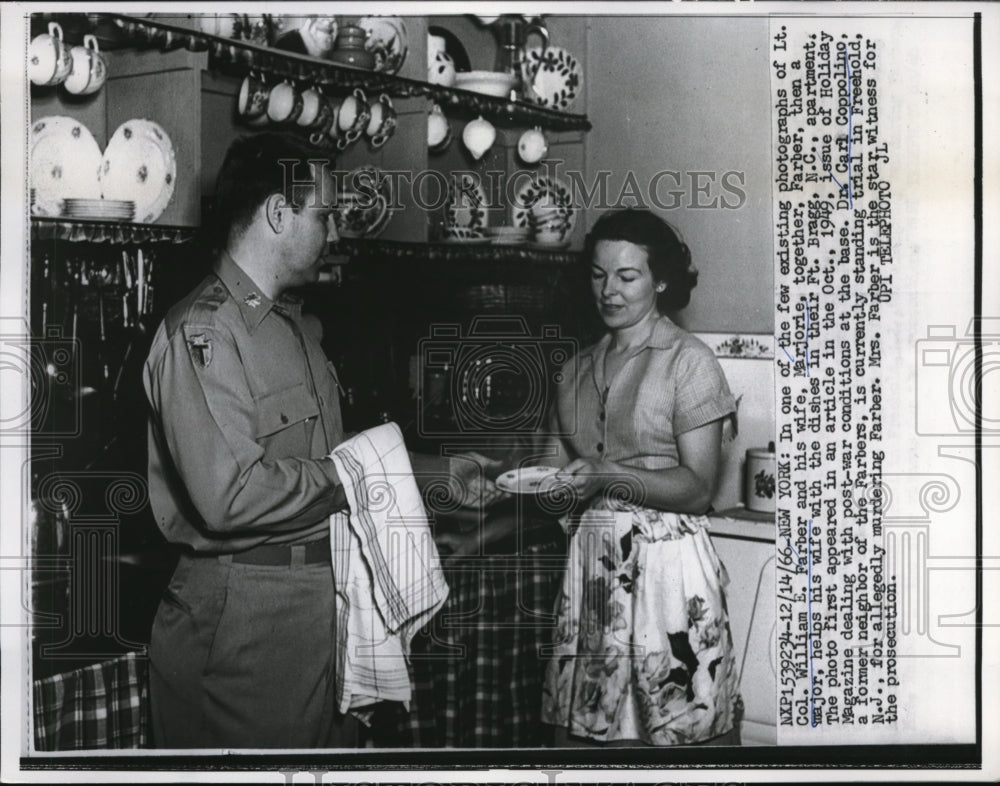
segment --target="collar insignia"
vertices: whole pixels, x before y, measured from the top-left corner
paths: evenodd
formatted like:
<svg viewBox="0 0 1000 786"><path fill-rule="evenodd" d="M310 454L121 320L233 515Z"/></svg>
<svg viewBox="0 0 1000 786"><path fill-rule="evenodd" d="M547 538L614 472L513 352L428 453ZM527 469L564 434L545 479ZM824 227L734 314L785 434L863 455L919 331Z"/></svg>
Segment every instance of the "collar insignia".
<svg viewBox="0 0 1000 786"><path fill-rule="evenodd" d="M244 304L251 308L256 308L262 303L260 295L256 292L250 292L244 299Z"/></svg>

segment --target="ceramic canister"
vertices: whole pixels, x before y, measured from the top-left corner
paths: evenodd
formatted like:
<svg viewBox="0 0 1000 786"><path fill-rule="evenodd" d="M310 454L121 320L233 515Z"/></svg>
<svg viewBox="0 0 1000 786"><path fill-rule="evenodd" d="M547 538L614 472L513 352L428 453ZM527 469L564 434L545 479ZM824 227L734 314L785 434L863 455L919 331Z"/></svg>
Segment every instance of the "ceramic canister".
<svg viewBox="0 0 1000 786"><path fill-rule="evenodd" d="M774 445L772 442L767 448L752 448L747 450L745 465L745 506L748 510L766 513L775 513L776 505L775 459Z"/></svg>

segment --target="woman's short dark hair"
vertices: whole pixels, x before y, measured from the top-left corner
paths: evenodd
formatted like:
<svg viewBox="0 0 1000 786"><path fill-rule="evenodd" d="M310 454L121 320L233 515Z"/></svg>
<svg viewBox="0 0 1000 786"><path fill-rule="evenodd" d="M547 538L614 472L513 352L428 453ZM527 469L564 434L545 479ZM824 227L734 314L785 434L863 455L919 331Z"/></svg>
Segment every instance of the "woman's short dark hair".
<svg viewBox="0 0 1000 786"><path fill-rule="evenodd" d="M690 251L668 223L647 209L628 208L606 212L595 223L587 236L584 259L588 265L593 262L596 243L601 240L618 240L627 241L643 248L647 251L648 262L654 281L667 284L665 290L657 295L657 308L661 313L680 310L689 304L691 290L697 285L698 271L692 264Z"/></svg>
<svg viewBox="0 0 1000 786"><path fill-rule="evenodd" d="M217 242L224 245L228 238L242 234L251 224L258 208L271 194L280 193L296 208L302 207L313 182L313 174L309 161L332 165L328 156L323 155L294 135L284 133L266 132L239 138L233 142L228 150L217 177L211 218L217 233Z"/></svg>

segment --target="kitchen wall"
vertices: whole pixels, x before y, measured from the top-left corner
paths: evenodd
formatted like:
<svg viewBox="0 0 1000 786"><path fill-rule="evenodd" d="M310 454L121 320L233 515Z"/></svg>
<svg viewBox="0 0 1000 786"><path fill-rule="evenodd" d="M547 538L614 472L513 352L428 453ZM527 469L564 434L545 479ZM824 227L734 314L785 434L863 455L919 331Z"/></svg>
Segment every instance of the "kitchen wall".
<svg viewBox="0 0 1000 786"><path fill-rule="evenodd" d="M774 438L773 317L773 251L770 178L770 90L766 56L768 44L766 20L751 18L609 16L588 18L585 93L593 130L585 137L586 174L592 180L607 170L610 199L635 185L651 207L679 229L701 274L690 305L676 316L682 326L701 335L714 349L730 332L755 351L749 356L719 357L733 393L739 401L739 434L725 445L715 508L720 511L742 503L745 450L765 446ZM660 176L656 197L664 207L657 207L647 189L661 171L680 173ZM586 211L585 223L589 226L602 211L596 208Z"/></svg>
<svg viewBox="0 0 1000 786"><path fill-rule="evenodd" d="M589 18L588 52L584 53L588 112L594 128L586 137L586 173L592 179L602 170L610 172L608 193L614 198L628 185L629 172L644 193L658 171L680 172L680 185L671 174L660 177L659 202L669 208L656 210L680 230L702 275L689 307L680 314L681 325L691 330L773 333L772 294L772 226L770 200L770 98L766 52L768 44L766 20L751 18L606 16ZM594 209L584 217L589 226L601 211ZM692 180L709 191L692 194ZM724 209L722 203L739 204L740 208ZM745 191L744 202L733 190Z"/></svg>

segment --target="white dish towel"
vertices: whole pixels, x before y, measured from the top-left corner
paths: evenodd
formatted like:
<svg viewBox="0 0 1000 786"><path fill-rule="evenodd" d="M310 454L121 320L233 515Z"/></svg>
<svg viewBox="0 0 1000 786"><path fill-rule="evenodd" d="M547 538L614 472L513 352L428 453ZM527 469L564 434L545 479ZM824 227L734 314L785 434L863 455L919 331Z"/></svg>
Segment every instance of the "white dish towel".
<svg viewBox="0 0 1000 786"><path fill-rule="evenodd" d="M413 634L437 612L449 594L437 551L399 427L394 422L364 431L336 447L330 455L345 490L351 513L331 516L331 549L337 592L337 704L341 713L352 712L367 723L371 714L362 709L382 700L401 701L407 706L412 695L407 664Z"/></svg>

